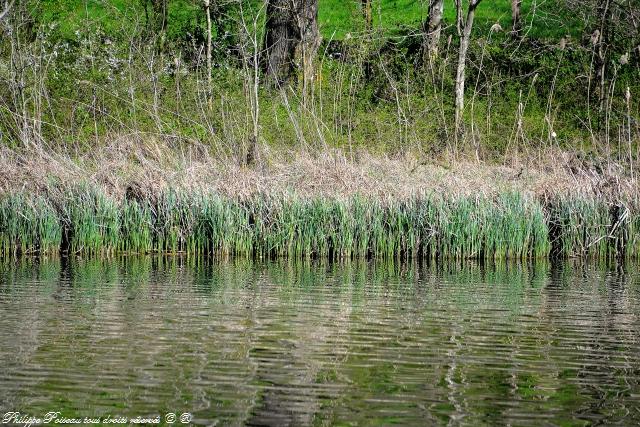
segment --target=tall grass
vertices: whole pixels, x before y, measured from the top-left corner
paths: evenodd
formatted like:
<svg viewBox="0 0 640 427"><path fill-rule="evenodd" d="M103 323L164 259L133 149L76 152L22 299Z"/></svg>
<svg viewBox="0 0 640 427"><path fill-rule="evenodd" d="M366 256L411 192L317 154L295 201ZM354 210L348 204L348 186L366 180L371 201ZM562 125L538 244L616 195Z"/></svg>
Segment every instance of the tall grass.
<svg viewBox="0 0 640 427"><path fill-rule="evenodd" d="M584 199L569 198L562 200L557 199L548 204L550 231L550 238L553 248L552 253L559 256L579 256L602 259L637 257L640 253L640 216L636 213L632 213L629 207L624 204Z"/></svg>
<svg viewBox="0 0 640 427"><path fill-rule="evenodd" d="M597 258L640 256L640 218L623 205L612 205L599 201L575 199L559 199L546 203L515 193L506 193L496 197L447 197L436 195L423 195L404 200L388 199L371 199L359 196L348 198L305 198L300 196L259 194L239 200L212 193L187 193L171 189L157 196L116 200L95 187L81 185L58 194L55 199L25 193L0 195L0 253L5 256L21 254L62 252L89 254L112 253L182 253L255 258L390 259L422 258L437 259L519 259L582 256Z"/></svg>
<svg viewBox="0 0 640 427"><path fill-rule="evenodd" d="M59 222L62 227L64 249L78 253L96 254L103 252L113 252L118 245L120 224L120 216L119 207L116 202L97 189L83 185L65 192L62 196L62 201L59 205Z"/></svg>
<svg viewBox="0 0 640 427"><path fill-rule="evenodd" d="M28 195L24 193L17 193L0 197L0 252L4 255L24 254L42 252L53 252L59 250L61 244L62 232L59 219L53 207L42 197Z"/></svg>

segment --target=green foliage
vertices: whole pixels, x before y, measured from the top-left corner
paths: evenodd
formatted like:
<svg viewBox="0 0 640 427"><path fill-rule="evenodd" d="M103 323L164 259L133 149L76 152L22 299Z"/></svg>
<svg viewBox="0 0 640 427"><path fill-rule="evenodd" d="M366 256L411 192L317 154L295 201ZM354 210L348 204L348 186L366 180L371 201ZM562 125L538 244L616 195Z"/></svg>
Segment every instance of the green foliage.
<svg viewBox="0 0 640 427"><path fill-rule="evenodd" d="M15 118L24 115L27 122L40 124L34 133L53 145L86 149L117 134L147 134L205 143L217 153L242 157L250 134L251 102L248 95L252 77L243 68L240 32L238 3L213 2L213 87L208 89L204 57L204 14L201 2L193 0L169 0L166 34L150 33L148 13L154 13L148 1L44 0L28 4L29 23L22 30L24 64L42 57L40 66L19 75L8 64L17 63L5 38L0 43L0 96L9 101L0 108L0 143L15 148L25 133ZM451 146L456 48L453 0L446 0L441 55L431 66L422 59L420 26L427 14L425 2L406 0L373 0L376 33L372 36L362 34L362 15L357 1L319 0L320 27L325 41L319 51L317 77L311 86L311 100L302 101L299 82L293 82L291 91L278 92L265 84L260 85L260 144L343 148L352 152L362 147L374 152L410 151L437 154ZM537 5L524 40L515 42L508 33L510 16L509 2L484 2L480 5L468 59L465 122L472 131L466 142L455 149L472 150L491 160L508 152L544 148L552 144L572 149L579 140L582 148L592 148L593 134L608 127L615 138L627 117L624 91L629 85L634 99L639 90L638 66L618 64L616 55L622 55L626 46L612 46L609 74L616 72L611 88L609 124L599 115L595 89L587 84L588 76L594 77L592 51L581 39L585 24L566 16L556 0ZM260 2L242 2L245 18L251 18ZM532 18L532 1L523 1L523 16ZM559 49L559 37L573 34L564 50ZM489 31L489 27L499 21L505 31ZM263 34L260 20L255 38L260 44ZM211 88L213 103L207 106L204 99ZM632 115L637 115L637 103L632 102ZM513 130L520 121L522 134ZM522 101L522 118L517 115ZM4 84L20 80L20 85Z"/></svg>
<svg viewBox="0 0 640 427"><path fill-rule="evenodd" d="M40 24L47 26L53 25L60 39L75 40L77 31L84 32L91 29L101 28L110 38L128 36L147 24L146 19L152 12L150 4L144 1L110 0L106 1L92 0L41 0L32 2L30 8ZM530 19L531 27L527 33L530 38L558 38L567 34L578 35L579 24L576 17L563 13L556 0L538 4L532 0L524 0L522 4L522 14L525 19ZM374 26L386 32L392 32L403 26L418 28L427 17L428 5L426 1L416 0L372 0ZM330 0L319 0L319 25L323 38L342 40L347 35L361 28L362 15L358 1ZM166 38L172 42L186 40L187 34L202 40L205 23L202 3L196 0L169 0L168 5ZM477 13L477 25L482 28L498 23L504 28L509 28L511 16L510 1L501 1L482 4ZM230 2L213 2L214 33L218 37L223 37L226 30L231 30L228 18L237 12ZM445 1L444 18L445 24L455 24L455 8L453 0ZM253 7L255 2L246 2L245 7ZM533 14L535 5L535 20Z"/></svg>
<svg viewBox="0 0 640 427"><path fill-rule="evenodd" d="M153 251L153 215L151 207L148 201L132 201L126 200L121 204L120 217L120 224L118 248L122 252L145 253Z"/></svg>
<svg viewBox="0 0 640 427"><path fill-rule="evenodd" d="M299 80L281 92L259 81L259 148L269 150L269 145L310 149L342 148L352 156L360 150L390 154L408 151L426 160L445 152L471 152L488 161L513 152L537 153L549 147L573 150L577 148L632 159L636 142L627 143L626 124L637 122L640 68L633 53L624 65L619 59L629 46L617 42L611 46L608 67L609 112L600 114L596 90L593 50L586 37L588 24L567 16L556 0L537 4L533 21L533 1L523 1L523 15L529 19L525 38L515 41L509 33L509 1L481 3L468 55L464 142L453 142L454 83L457 39L452 0L447 0L439 59L424 63L420 26L426 15L426 2L405 0L373 0L375 34L364 35L358 1L320 0L320 26L325 41L319 51L316 75L304 99ZM240 32L238 3L214 2L213 88L208 88L205 63L202 2L194 0L169 0L167 33L152 34L146 14L153 12L147 1L43 0L30 3L23 13L29 17L14 35L21 36L19 55L12 50L9 38L0 40L0 98L6 100L0 108L0 143L15 149L31 143L30 137L73 152L84 151L123 135L138 135L178 144L203 143L215 154L243 162L251 132L252 56L243 64ZM96 247L133 251L162 250L172 252L210 245L207 251L233 252L235 245L223 240L188 240L198 226L206 235L217 236L219 225L213 219L197 222L202 209L214 215L219 205L203 202L195 208L187 197L175 194L162 201L128 202L118 207L127 215L115 215L112 207L90 197L91 213L66 206L61 218L69 250L94 251ZM383 235L364 244L353 235L354 248L339 236L332 244L347 256L377 242L411 252L412 245L402 241L383 242ZM280 229L271 245L282 252L327 251L324 243L305 241L296 250L284 247L289 231ZM479 253L478 237L470 229L469 247L461 247L454 238L441 242L459 253ZM245 17L251 18L260 2L242 2ZM624 92L628 86L632 95L630 121L627 117ZM113 228L128 237L114 245ZM89 217L102 215L97 224L112 224L91 228ZM260 20L255 38L260 44L263 37ZM503 31L489 31L495 22L502 24ZM573 35L562 48L559 37ZM577 251L576 244L567 245L567 252ZM339 225L349 234L348 221ZM337 207L318 207L320 213Z"/></svg>

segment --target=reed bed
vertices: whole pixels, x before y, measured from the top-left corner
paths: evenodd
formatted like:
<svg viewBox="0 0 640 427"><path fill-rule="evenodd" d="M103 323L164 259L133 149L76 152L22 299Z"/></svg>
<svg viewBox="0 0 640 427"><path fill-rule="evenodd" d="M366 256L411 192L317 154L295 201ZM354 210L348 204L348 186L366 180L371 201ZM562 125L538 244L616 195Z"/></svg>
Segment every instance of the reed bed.
<svg viewBox="0 0 640 427"><path fill-rule="evenodd" d="M47 253L59 250L61 242L62 230L59 218L54 209L45 198L38 196L30 196L24 193L17 193L0 197L0 250L3 255L10 255L36 253Z"/></svg>
<svg viewBox="0 0 640 427"><path fill-rule="evenodd" d="M0 251L3 256L38 253L43 254L62 252L84 254L137 253L181 253L226 257L230 256L252 258L393 259L419 258L438 259L522 259L583 256L592 258L637 257L640 253L640 217L624 204L611 204L593 200L560 198L547 202L512 192L490 197L423 195L400 200L355 196L340 198L302 197L289 194L257 194L239 199L214 193L167 190L156 196L127 197L117 200L95 186L79 185L71 189L46 196L21 193L0 195Z"/></svg>

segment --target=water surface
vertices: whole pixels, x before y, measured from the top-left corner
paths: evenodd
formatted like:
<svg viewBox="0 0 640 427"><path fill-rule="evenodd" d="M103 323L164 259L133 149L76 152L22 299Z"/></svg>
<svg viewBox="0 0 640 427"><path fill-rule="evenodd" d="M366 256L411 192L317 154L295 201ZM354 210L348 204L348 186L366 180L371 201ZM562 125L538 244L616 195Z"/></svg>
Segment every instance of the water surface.
<svg viewBox="0 0 640 427"><path fill-rule="evenodd" d="M16 411L37 416L53 410L70 417L143 416L190 413L194 425L550 425L636 424L640 423L640 275L634 267L609 268L591 265L505 264L486 266L470 263L449 266L352 264L212 262L175 258L128 258L105 260L24 260L0 266L0 412Z"/></svg>

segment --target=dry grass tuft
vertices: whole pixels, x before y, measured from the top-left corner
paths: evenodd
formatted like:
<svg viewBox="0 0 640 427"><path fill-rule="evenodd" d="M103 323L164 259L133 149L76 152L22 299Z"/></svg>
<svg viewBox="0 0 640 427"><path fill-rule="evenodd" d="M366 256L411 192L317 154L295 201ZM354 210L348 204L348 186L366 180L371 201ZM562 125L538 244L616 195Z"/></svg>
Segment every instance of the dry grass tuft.
<svg viewBox="0 0 640 427"><path fill-rule="evenodd" d="M621 166L613 162L598 164L586 161L576 154L567 152L549 152L533 161L499 165L466 160L451 162L444 160L425 161L409 154L392 157L359 152L351 159L341 150L314 152L305 151L261 150L259 166L247 168L230 159L215 158L205 146L196 144L178 145L152 138L128 136L115 138L109 143L84 153L72 153L38 147L19 152L0 146L0 194L24 190L38 194L81 181L100 188L107 194L121 201L128 188L149 195L159 194L169 188L190 191L206 191L236 198L244 198L256 193L290 193L304 197L347 197L357 194L370 197L405 199L417 195L435 193L454 197L474 195L490 196L506 192L516 192L544 199L567 195L589 198L637 200L637 187Z"/></svg>

